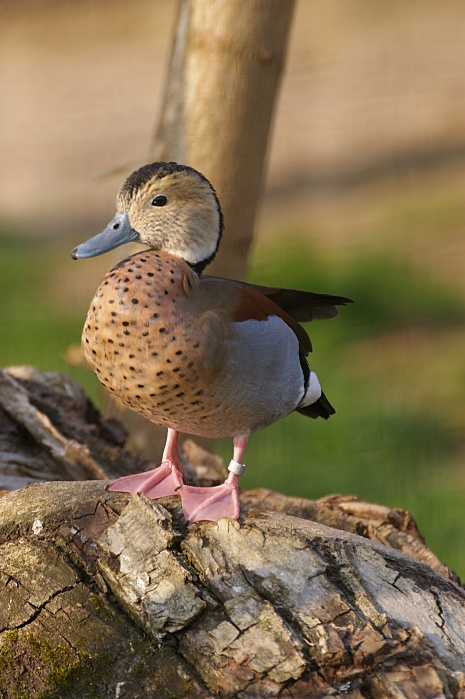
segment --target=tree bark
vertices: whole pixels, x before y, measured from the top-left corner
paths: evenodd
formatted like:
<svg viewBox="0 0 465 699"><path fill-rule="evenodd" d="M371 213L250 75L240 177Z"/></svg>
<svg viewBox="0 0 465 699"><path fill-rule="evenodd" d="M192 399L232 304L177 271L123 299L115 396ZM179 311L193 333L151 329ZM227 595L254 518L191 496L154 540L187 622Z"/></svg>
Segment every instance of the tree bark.
<svg viewBox="0 0 465 699"><path fill-rule="evenodd" d="M310 501L259 490L241 494L241 520L185 525L178 497L152 502L145 497L106 492L104 480L77 482L36 483L0 497L0 697L116 697L133 699L155 697L306 697L347 696L353 698L465 697L465 593L454 573L429 551L409 514L339 496ZM69 477L82 478L81 466L90 478L131 469L131 455L115 445L116 424L107 432L97 412L84 407L82 394L69 379L18 369L6 375L0 371L0 454L12 476L14 452L22 465L43 451ZM195 482L214 483L224 476L220 460L187 442L188 471ZM84 456L64 465L62 449L55 447L69 441L64 428L71 422L75 427L73 455L84 446ZM29 473L46 461L36 458Z"/></svg>

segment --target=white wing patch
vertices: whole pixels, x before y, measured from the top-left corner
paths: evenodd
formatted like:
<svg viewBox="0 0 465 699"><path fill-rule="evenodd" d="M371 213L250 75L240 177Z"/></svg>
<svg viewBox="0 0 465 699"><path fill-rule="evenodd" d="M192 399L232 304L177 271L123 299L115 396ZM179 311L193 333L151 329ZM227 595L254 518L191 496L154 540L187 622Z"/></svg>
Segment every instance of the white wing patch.
<svg viewBox="0 0 465 699"><path fill-rule="evenodd" d="M317 375L312 371L310 371L308 386L300 405L303 407L310 405L316 402L321 397L322 391Z"/></svg>

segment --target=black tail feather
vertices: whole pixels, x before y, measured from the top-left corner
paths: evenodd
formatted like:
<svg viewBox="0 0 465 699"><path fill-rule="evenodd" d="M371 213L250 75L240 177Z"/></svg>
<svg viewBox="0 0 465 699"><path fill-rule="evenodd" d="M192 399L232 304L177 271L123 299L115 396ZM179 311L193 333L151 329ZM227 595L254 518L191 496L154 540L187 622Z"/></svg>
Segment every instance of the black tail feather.
<svg viewBox="0 0 465 699"><path fill-rule="evenodd" d="M308 417L315 419L321 417L326 420L332 415L336 412L324 394L323 392L320 397L316 402L306 406L301 407L296 409L296 411Z"/></svg>

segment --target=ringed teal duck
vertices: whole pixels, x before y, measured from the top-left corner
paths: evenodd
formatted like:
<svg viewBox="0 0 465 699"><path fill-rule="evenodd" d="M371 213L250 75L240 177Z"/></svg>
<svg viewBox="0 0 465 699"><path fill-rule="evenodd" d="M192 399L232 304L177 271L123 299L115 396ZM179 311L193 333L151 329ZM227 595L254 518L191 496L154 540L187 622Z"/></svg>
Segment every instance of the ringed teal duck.
<svg viewBox="0 0 465 699"><path fill-rule="evenodd" d="M316 374L309 368L306 357L311 350L311 341L299 322L335 317L337 305L350 303L348 298L287 289L264 287L202 274L217 252L223 229L223 218L218 197L208 180L193 168L175 163L157 162L140 168L128 177L117 197L117 213L104 230L71 251L74 259L97 256L133 240L149 247L120 262L104 277L89 308L82 336L85 357L104 387L127 406L153 422L169 428L161 465L152 471L120 478L108 485L110 490L145 493L151 499L180 494L185 518L189 522L239 517L238 478L244 471L243 456L249 436L295 411L312 418L327 418L335 412L322 390ZM221 485L204 489L183 484L184 470L177 452L178 431L211 438L233 437L234 449L227 480Z"/></svg>

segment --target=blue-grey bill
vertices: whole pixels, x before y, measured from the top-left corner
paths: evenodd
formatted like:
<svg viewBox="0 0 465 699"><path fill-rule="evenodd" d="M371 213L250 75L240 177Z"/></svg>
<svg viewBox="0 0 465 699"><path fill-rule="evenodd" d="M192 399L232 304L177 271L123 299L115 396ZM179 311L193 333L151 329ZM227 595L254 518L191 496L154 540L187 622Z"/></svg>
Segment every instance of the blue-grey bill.
<svg viewBox="0 0 465 699"><path fill-rule="evenodd" d="M71 255L73 259L77 259L94 257L105 253L129 242L134 241L139 237L137 232L130 226L128 213L117 213L113 219L108 224L105 229L85 242L79 245L72 250Z"/></svg>

